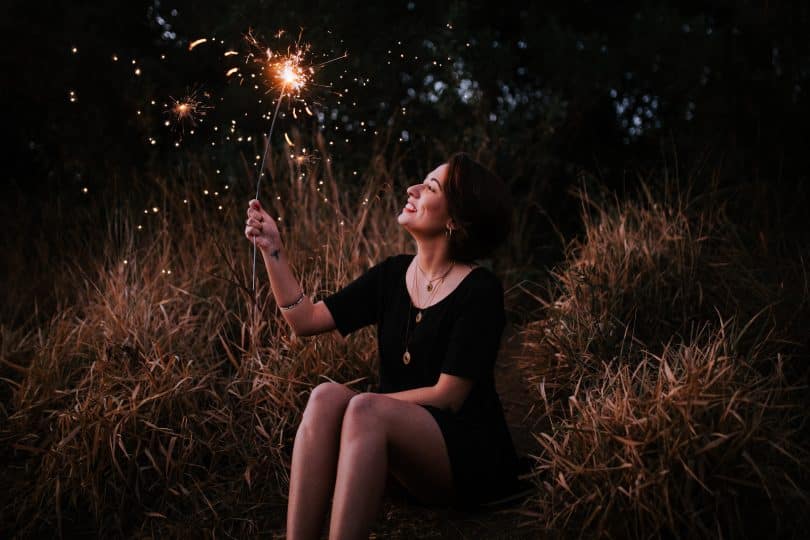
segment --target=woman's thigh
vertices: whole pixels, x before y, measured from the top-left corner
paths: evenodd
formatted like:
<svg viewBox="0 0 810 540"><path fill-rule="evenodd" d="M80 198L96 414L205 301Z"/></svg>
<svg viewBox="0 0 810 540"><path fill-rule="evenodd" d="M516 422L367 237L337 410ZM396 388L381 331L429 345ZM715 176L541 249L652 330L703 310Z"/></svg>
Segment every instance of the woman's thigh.
<svg viewBox="0 0 810 540"><path fill-rule="evenodd" d="M433 416L422 406L388 397L383 394L365 393L354 396L349 403L344 420L366 425L368 429L383 429L386 436L390 474L411 494L422 502L436 504L449 503L453 500L452 474L448 455L443 435Z"/></svg>

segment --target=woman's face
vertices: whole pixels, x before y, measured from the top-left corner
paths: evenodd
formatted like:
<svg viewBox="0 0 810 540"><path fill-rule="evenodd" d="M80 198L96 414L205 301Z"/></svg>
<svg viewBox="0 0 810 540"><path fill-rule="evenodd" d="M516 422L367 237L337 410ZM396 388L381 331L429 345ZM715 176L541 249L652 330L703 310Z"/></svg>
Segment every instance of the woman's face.
<svg viewBox="0 0 810 540"><path fill-rule="evenodd" d="M408 199L406 204L397 218L398 223L412 233L419 233L429 236L434 236L445 233L449 219L447 201L444 190L448 170L448 166L445 162L429 173L421 183L410 186L407 190Z"/></svg>

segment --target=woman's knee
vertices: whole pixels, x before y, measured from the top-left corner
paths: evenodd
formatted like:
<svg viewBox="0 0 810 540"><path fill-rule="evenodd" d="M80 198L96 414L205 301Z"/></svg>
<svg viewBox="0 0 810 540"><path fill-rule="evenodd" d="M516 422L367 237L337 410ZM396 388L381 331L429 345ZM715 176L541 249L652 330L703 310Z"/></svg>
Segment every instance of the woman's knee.
<svg viewBox="0 0 810 540"><path fill-rule="evenodd" d="M373 393L360 393L351 398L344 414L344 427L348 429L377 429L385 409L385 400L390 398Z"/></svg>
<svg viewBox="0 0 810 540"><path fill-rule="evenodd" d="M356 394L345 386L341 384L330 382L325 383L321 383L312 390L305 409L302 422L306 422L318 419L333 417L341 417L351 398Z"/></svg>

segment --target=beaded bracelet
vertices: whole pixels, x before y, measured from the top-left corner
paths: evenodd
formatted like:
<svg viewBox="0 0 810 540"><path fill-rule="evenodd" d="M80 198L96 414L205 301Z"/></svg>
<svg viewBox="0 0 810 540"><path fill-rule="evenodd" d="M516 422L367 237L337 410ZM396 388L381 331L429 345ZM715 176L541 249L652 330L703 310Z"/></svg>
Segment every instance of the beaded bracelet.
<svg viewBox="0 0 810 540"><path fill-rule="evenodd" d="M282 311L287 311L292 309L298 305L303 301L304 297L305 296L303 291L302 291L299 296L293 303L286 306L279 306Z"/></svg>

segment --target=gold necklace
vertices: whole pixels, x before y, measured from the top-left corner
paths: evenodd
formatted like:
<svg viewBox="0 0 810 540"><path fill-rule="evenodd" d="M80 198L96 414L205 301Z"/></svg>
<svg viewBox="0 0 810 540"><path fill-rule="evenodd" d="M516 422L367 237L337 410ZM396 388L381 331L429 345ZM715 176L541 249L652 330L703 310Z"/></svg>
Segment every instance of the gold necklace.
<svg viewBox="0 0 810 540"><path fill-rule="evenodd" d="M439 283L434 289L433 287L430 297L429 297L427 305L419 310L416 315L415 320L417 324L423 319L422 314L423 310L431 306L433 302L433 299L438 292L438 290L447 274L447 271L444 276L441 276ZM416 285L416 273L414 273L414 292L418 291L418 287ZM429 287L427 291L431 291Z"/></svg>
<svg viewBox="0 0 810 540"><path fill-rule="evenodd" d="M412 301L409 295L409 308L408 319L406 327L406 340L405 338L406 346L402 359L404 364L407 365L411 362L411 355L408 349L410 342L410 321L412 310L414 306ZM430 306L440 286L443 282L444 275L438 286L434 288L427 305L419 310L416 315L415 320L417 324L422 320L422 311ZM418 291L416 284L416 272L414 271L413 280L412 278L414 292Z"/></svg>
<svg viewBox="0 0 810 540"><path fill-rule="evenodd" d="M453 261L447 271L443 272L445 273L440 276L432 279L429 279L426 288L427 291L430 292L433 290L433 282L439 280L443 280L447 276L454 266L455 261ZM416 265L419 270L425 277L427 280L427 275L421 268L421 266L415 260Z"/></svg>

